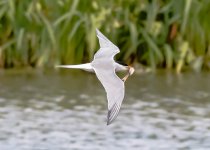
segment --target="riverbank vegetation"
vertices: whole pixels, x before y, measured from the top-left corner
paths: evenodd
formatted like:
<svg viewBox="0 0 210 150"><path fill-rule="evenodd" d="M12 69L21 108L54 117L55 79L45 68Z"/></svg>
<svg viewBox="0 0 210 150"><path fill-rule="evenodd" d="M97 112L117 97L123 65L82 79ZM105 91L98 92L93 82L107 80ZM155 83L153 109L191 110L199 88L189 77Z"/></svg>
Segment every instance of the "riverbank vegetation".
<svg viewBox="0 0 210 150"><path fill-rule="evenodd" d="M143 0L139 1L135 0L125 1L121 0L111 1L91 0L93 1L81 0L58 0L54 1L48 0L33 0L29 1L9 0L0 0L0 68L6 68L32 66L33 67L52 67L57 64L73 64L87 62L92 60L94 54L99 47L95 31L96 27L100 30L121 49L121 53L117 55L116 59L128 63L139 63L152 69L161 68L174 69L178 72L186 68L191 68L192 70L199 71L205 69L210 70L210 21L209 17L210 9L210 0Z"/></svg>

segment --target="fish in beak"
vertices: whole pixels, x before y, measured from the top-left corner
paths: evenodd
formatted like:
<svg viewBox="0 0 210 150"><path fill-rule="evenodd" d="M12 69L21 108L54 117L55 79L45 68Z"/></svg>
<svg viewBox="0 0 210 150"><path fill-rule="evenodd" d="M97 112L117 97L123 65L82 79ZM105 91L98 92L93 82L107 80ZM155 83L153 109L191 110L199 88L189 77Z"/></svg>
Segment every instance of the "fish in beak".
<svg viewBox="0 0 210 150"><path fill-rule="evenodd" d="M128 77L132 75L135 71L135 69L133 67L129 66L128 67L128 73L127 74L122 80L124 83L128 78Z"/></svg>

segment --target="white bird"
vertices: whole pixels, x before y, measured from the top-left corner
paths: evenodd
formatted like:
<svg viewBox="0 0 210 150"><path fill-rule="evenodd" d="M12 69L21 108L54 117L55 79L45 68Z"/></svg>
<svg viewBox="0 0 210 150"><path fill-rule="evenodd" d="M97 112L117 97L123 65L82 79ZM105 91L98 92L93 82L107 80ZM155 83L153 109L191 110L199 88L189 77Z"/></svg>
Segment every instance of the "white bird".
<svg viewBox="0 0 210 150"><path fill-rule="evenodd" d="M111 124L116 118L119 112L122 102L124 98L125 89L124 84L128 77L134 73L134 68L129 66L125 66L115 62L114 60L114 56L118 53L120 52L119 48L116 46L109 40L97 29L96 30L97 36L99 40L100 48L96 53L92 62L90 63L83 64L77 65L59 65L55 67L67 68L71 68L80 69L87 71L96 73L97 78L99 79L105 89L107 95L108 105L107 125ZM116 74L117 71L128 71L127 75L122 79L119 78Z"/></svg>

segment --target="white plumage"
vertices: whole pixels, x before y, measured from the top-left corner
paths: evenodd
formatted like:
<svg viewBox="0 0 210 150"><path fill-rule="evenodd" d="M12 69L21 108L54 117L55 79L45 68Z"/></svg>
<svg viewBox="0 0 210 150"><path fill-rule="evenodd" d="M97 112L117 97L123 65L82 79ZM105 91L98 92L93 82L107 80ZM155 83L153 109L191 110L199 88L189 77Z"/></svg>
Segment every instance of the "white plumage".
<svg viewBox="0 0 210 150"><path fill-rule="evenodd" d="M115 62L114 60L114 56L118 53L120 52L119 48L116 46L109 40L97 29L96 30L97 36L99 40L100 48L96 53L92 62L90 63L83 64L77 65L61 65L56 67L68 68L72 68L81 69L92 72L95 72L98 79L99 79L103 86L107 94L108 106L107 125L108 125L114 121L118 114L123 100L125 91L124 82L129 76L133 74L134 70L134 67L124 66ZM123 70L128 70L128 74L122 80L116 75L115 71L125 71Z"/></svg>

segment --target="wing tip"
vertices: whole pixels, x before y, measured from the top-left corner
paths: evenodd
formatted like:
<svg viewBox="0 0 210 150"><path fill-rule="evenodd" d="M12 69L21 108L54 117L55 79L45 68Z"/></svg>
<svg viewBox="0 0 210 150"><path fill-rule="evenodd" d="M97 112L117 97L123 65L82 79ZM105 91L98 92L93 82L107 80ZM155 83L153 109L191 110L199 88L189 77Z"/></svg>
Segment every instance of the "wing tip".
<svg viewBox="0 0 210 150"><path fill-rule="evenodd" d="M108 111L107 120L107 126L111 124L113 120L112 121L110 117L111 113L112 109Z"/></svg>
<svg viewBox="0 0 210 150"><path fill-rule="evenodd" d="M111 124L112 123L108 121L110 120L107 121L107 126Z"/></svg>
<svg viewBox="0 0 210 150"><path fill-rule="evenodd" d="M102 37L103 35L97 27L96 29L96 34L98 38ZM99 41L100 43L100 40Z"/></svg>
<svg viewBox="0 0 210 150"><path fill-rule="evenodd" d="M97 35L101 33L97 27L96 30Z"/></svg>
<svg viewBox="0 0 210 150"><path fill-rule="evenodd" d="M114 121L109 118L107 118L107 126L111 124L111 123Z"/></svg>
<svg viewBox="0 0 210 150"><path fill-rule="evenodd" d="M107 120L107 125L110 125L117 117L119 113L120 107L117 103L115 103L112 108L108 111Z"/></svg>

